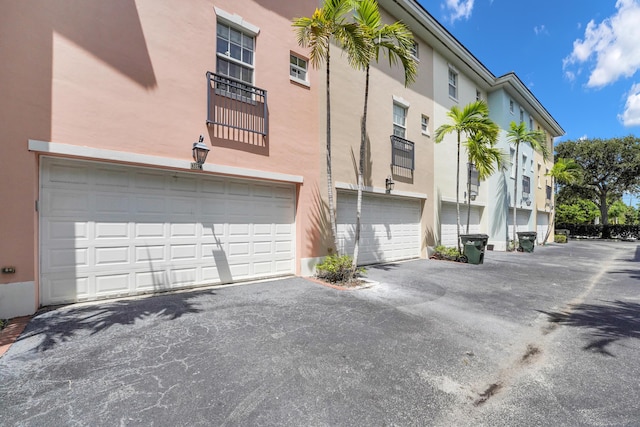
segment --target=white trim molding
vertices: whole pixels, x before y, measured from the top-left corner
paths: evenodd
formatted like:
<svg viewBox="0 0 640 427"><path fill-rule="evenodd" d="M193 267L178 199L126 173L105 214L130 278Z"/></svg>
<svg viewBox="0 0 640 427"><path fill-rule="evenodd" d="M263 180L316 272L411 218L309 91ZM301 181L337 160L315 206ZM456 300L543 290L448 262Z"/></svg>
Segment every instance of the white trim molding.
<svg viewBox="0 0 640 427"><path fill-rule="evenodd" d="M408 109L410 106L410 105L409 101L408 101L403 98L399 96L393 95L392 98L393 98L393 102L403 107Z"/></svg>
<svg viewBox="0 0 640 427"><path fill-rule="evenodd" d="M233 26L241 28L249 33L254 36L258 35L260 31L260 28L246 21L240 16L236 14L232 14L214 6L215 13L220 20L224 22Z"/></svg>
<svg viewBox="0 0 640 427"><path fill-rule="evenodd" d="M385 188L379 187L365 186L363 188L363 192L373 194L381 194L393 196L397 196L411 198L421 199L426 200L428 197L428 195L424 193L413 192L394 190L391 191L391 193L387 193ZM352 191L357 191L358 189L357 184L353 184L342 182L336 182L335 185L336 189Z"/></svg>
<svg viewBox="0 0 640 427"><path fill-rule="evenodd" d="M191 162L186 160L119 151L67 144L32 140L28 140L28 151L44 154L77 157L87 159L100 160L157 167L191 170ZM216 164L203 164L203 172L240 177L303 184L303 176L287 174Z"/></svg>

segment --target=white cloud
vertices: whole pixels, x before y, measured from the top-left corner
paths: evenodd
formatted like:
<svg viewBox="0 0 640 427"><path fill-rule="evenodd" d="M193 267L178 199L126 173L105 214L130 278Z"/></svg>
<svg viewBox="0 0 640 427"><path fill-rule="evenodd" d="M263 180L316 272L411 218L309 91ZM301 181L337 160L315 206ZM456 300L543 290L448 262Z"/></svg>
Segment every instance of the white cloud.
<svg viewBox="0 0 640 427"><path fill-rule="evenodd" d="M538 26L534 26L533 30L536 35L545 34L547 34L548 36L549 33L544 24L542 24Z"/></svg>
<svg viewBox="0 0 640 427"><path fill-rule="evenodd" d="M580 141L584 141L588 139L587 134L585 134L577 139Z"/></svg>
<svg viewBox="0 0 640 427"><path fill-rule="evenodd" d="M618 116L619 119L625 127L640 126L640 84L636 82L632 87L628 93L623 114Z"/></svg>
<svg viewBox="0 0 640 427"><path fill-rule="evenodd" d="M573 52L563 60L563 66L565 70L573 65L595 60L595 66L592 70L587 83L587 87L602 87L614 82L621 77L629 77L635 74L640 67L640 13L640 0L618 0L616 4L617 13L597 24L592 20L586 25L584 39L575 40L573 44Z"/></svg>
<svg viewBox="0 0 640 427"><path fill-rule="evenodd" d="M473 8L474 4L474 0L445 0L444 7L450 12L449 19L452 23L459 19L468 19L471 15Z"/></svg>

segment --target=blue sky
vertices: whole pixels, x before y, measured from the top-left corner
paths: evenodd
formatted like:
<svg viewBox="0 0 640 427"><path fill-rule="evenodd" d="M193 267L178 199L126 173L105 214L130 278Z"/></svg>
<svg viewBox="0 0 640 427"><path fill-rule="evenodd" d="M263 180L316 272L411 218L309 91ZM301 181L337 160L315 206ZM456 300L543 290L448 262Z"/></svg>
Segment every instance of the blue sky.
<svg viewBox="0 0 640 427"><path fill-rule="evenodd" d="M630 135L640 136L640 0L537 0L532 2L519 0L419 0L421 4L497 77L513 70L566 131L558 141L586 138L607 138Z"/></svg>

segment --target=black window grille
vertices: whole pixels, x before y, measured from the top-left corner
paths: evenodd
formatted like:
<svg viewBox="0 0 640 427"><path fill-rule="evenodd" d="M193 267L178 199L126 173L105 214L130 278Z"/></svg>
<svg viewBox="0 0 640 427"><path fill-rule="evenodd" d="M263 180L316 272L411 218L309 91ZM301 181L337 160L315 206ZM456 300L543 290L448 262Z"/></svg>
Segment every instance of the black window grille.
<svg viewBox="0 0 640 427"><path fill-rule="evenodd" d="M207 72L208 95L207 124L225 126L231 128L260 134L264 136L268 135L268 124L267 91L223 75Z"/></svg>
<svg viewBox="0 0 640 427"><path fill-rule="evenodd" d="M395 135L391 135L392 159L392 166L408 169L414 171L414 143L410 141Z"/></svg>

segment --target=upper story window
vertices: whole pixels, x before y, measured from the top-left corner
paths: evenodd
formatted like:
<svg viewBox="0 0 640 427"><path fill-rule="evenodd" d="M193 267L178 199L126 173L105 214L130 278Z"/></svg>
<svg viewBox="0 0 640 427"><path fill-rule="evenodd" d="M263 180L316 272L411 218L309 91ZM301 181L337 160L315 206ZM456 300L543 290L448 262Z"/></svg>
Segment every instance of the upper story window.
<svg viewBox="0 0 640 427"><path fill-rule="evenodd" d="M516 173L514 172L516 171L515 166L515 150L516 149L510 148L510 152L511 170L511 178L515 178Z"/></svg>
<svg viewBox="0 0 640 427"><path fill-rule="evenodd" d="M534 126L533 125L533 118L531 117L529 117L529 130L533 130Z"/></svg>
<svg viewBox="0 0 640 427"><path fill-rule="evenodd" d="M216 46L217 58L216 65L217 73L237 80L252 85L254 77L254 67L255 37L250 34L229 26L222 22L218 21L217 26L217 48Z"/></svg>
<svg viewBox="0 0 640 427"><path fill-rule="evenodd" d="M308 64L307 60L293 54L290 54L290 76L292 80L308 85L307 74L307 70Z"/></svg>
<svg viewBox="0 0 640 427"><path fill-rule="evenodd" d="M481 90L476 89L476 101L478 101L482 100L482 95L480 91Z"/></svg>
<svg viewBox="0 0 640 427"><path fill-rule="evenodd" d="M411 54L415 59L419 59L419 47L418 43L414 40L412 43L411 50Z"/></svg>
<svg viewBox="0 0 640 427"><path fill-rule="evenodd" d="M407 108L394 102L393 107L393 135L406 139L406 130Z"/></svg>
<svg viewBox="0 0 640 427"><path fill-rule="evenodd" d="M457 101L458 97L458 73L454 70L451 68L449 68L448 73L448 84L449 96Z"/></svg>
<svg viewBox="0 0 640 427"><path fill-rule="evenodd" d="M510 99L509 102L509 110L512 115L514 112L514 104L513 100Z"/></svg>
<svg viewBox="0 0 640 427"><path fill-rule="evenodd" d="M421 118L421 131L423 135L427 135L428 136L430 135L429 128L429 117L425 115L422 115Z"/></svg>
<svg viewBox="0 0 640 427"><path fill-rule="evenodd" d="M524 111L521 107L520 109L520 123L523 123L524 121Z"/></svg>

